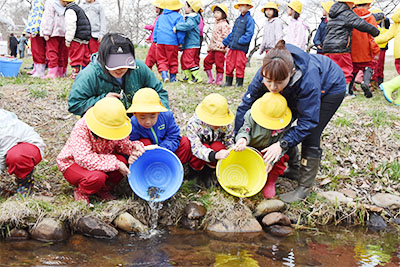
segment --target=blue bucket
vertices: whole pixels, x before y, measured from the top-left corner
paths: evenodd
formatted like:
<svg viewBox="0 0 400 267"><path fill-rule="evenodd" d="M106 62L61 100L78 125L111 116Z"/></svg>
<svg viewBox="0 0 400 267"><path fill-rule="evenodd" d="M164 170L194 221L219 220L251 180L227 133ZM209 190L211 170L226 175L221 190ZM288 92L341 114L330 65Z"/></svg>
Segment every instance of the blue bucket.
<svg viewBox="0 0 400 267"><path fill-rule="evenodd" d="M1 57L0 60L0 75L4 77L15 77L18 75L20 67L21 67L23 60L18 59L14 58Z"/></svg>
<svg viewBox="0 0 400 267"><path fill-rule="evenodd" d="M155 148L157 149L148 150L133 163L130 167L130 174L128 178L129 183L134 193L144 200L158 202L165 201L174 195L179 189L182 183L184 174L182 165L178 157L174 153L167 149L161 147Z"/></svg>

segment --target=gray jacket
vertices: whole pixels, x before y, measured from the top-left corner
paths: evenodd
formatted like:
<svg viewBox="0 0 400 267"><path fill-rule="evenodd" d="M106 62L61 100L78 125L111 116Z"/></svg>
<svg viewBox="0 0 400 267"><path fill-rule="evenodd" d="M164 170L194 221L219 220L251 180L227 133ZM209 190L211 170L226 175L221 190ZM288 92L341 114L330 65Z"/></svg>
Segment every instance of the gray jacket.
<svg viewBox="0 0 400 267"><path fill-rule="evenodd" d="M92 37L95 38L101 38L105 35L106 31L106 21L104 12L103 8L99 2L96 1L90 4L86 2L83 2L80 6L84 11L90 22L91 28Z"/></svg>

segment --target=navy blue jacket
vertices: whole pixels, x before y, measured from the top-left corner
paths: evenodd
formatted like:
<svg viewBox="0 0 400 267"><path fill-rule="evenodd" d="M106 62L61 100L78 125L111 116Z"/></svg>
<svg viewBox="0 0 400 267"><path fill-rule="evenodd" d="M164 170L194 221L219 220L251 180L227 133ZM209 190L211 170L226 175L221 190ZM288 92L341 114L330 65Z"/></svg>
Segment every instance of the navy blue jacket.
<svg viewBox="0 0 400 267"><path fill-rule="evenodd" d="M323 17L322 16L320 25L319 25L313 40L313 42L316 47L320 45L321 47L323 44L325 39L326 33L327 21L325 17ZM322 53L322 49L318 49L317 47L317 52L320 53Z"/></svg>
<svg viewBox="0 0 400 267"><path fill-rule="evenodd" d="M294 45L286 44L286 47L292 55L296 66L296 70L287 87L281 93L286 99L293 115L293 119L298 119L297 126L292 127L281 137L289 143L289 147L293 147L302 141L305 137L309 135L312 129L318 125L319 121L321 99L324 95L333 94L344 94L346 87L345 78L343 72L338 65L326 56L315 54L309 54ZM260 68L250 84L247 91L244 95L242 101L237 110L235 120L235 134L239 130L243 123L245 112L249 110L255 101L269 91L264 84Z"/></svg>
<svg viewBox="0 0 400 267"><path fill-rule="evenodd" d="M173 28L179 23L185 23L183 16L177 12L166 9L165 8L163 12L158 18L156 24L154 28L153 33L154 42L159 44L172 45L177 46L184 43L185 36L185 32L181 31L177 31L176 35L173 31Z"/></svg>
<svg viewBox="0 0 400 267"><path fill-rule="evenodd" d="M235 21L234 26L231 32L223 41L224 46L229 46L230 49L237 50L241 50L247 54L251 40L254 34L255 22L249 11L244 16L240 15Z"/></svg>
<svg viewBox="0 0 400 267"><path fill-rule="evenodd" d="M184 43L182 49L196 48L200 48L200 32L199 28L200 20L200 15L197 13L192 13L190 14L185 16L185 22L178 23L175 27L177 31L177 34L180 30L181 31L185 32L185 36Z"/></svg>
<svg viewBox="0 0 400 267"><path fill-rule="evenodd" d="M181 137L180 134L180 128L176 123L172 111L168 111L166 112L160 112L156 124L152 128L148 129L141 126L138 122L135 116L131 116L132 131L130 135L130 140L138 140L142 138L150 139L152 144L156 144L161 147L168 149L173 152L175 152L179 146Z"/></svg>

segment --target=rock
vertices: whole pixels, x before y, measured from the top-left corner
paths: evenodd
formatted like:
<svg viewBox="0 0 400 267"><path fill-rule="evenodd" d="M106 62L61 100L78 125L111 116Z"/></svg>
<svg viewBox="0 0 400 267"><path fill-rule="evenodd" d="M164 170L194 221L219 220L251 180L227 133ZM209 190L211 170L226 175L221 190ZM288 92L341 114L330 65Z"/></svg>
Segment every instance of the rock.
<svg viewBox="0 0 400 267"><path fill-rule="evenodd" d="M373 196L372 197L372 202L376 205L385 208L395 209L400 208L400 198L399 196L387 193L378 193Z"/></svg>
<svg viewBox="0 0 400 267"><path fill-rule="evenodd" d="M198 220L192 220L186 217L183 217L180 222L182 227L186 229L193 230L194 230L198 229L200 225L200 221Z"/></svg>
<svg viewBox="0 0 400 267"><path fill-rule="evenodd" d="M236 223L230 220L226 219L224 219L207 227L207 230L213 232L225 233L228 232L232 233L251 232L257 232L262 231L262 228L260 224L256 219L252 217L253 218L248 218L248 221L243 225L239 225Z"/></svg>
<svg viewBox="0 0 400 267"><path fill-rule="evenodd" d="M357 193L355 191L348 189L343 189L339 191L344 194L346 196L354 199L355 198L357 197Z"/></svg>
<svg viewBox="0 0 400 267"><path fill-rule="evenodd" d="M193 202L192 202L188 204L187 204L184 210L184 212L187 218L193 220L203 218L206 213L207 209L203 206Z"/></svg>
<svg viewBox="0 0 400 267"><path fill-rule="evenodd" d="M85 216L81 218L80 218L77 223L75 227L77 232L85 235L97 238L101 238L110 239L114 238L117 236L118 232L115 228L92 216Z"/></svg>
<svg viewBox="0 0 400 267"><path fill-rule="evenodd" d="M29 238L29 234L26 230L14 228L9 232L9 236L6 239L9 241L26 240L30 239Z"/></svg>
<svg viewBox="0 0 400 267"><path fill-rule="evenodd" d="M317 195L325 198L331 202L334 203L338 203L336 202L343 203L349 203L353 202L353 199L345 196L343 193L335 191L328 191L326 192L318 192Z"/></svg>
<svg viewBox="0 0 400 267"><path fill-rule="evenodd" d="M266 215L265 216L262 220L262 222L265 226L269 226L277 224L281 225L285 225L290 226L291 224L291 222L289 218L285 215L279 212L273 212Z"/></svg>
<svg viewBox="0 0 400 267"><path fill-rule="evenodd" d="M121 214L114 220L114 225L115 225L119 228L127 232L148 232L149 228L141 223L140 221L135 218L130 214L127 212L125 212Z"/></svg>
<svg viewBox="0 0 400 267"><path fill-rule="evenodd" d="M280 200L274 199L267 199L269 200L264 200L259 203L256 208L254 212L254 216L256 217L265 215L269 213L283 210L285 206L285 203Z"/></svg>
<svg viewBox="0 0 400 267"><path fill-rule="evenodd" d="M58 220L56 220L52 218L45 218L40 222L33 228L30 231L32 238L37 240L49 242L47 241L61 241L65 240L69 237L70 233L67 225L64 223Z"/></svg>
<svg viewBox="0 0 400 267"><path fill-rule="evenodd" d="M293 234L294 232L293 228L289 227L290 226L273 225L271 227L270 225L267 229L270 234L279 237L283 237L288 236Z"/></svg>
<svg viewBox="0 0 400 267"><path fill-rule="evenodd" d="M378 231L385 229L387 226L387 225L384 219L379 214L371 213L369 217L368 226L371 230Z"/></svg>

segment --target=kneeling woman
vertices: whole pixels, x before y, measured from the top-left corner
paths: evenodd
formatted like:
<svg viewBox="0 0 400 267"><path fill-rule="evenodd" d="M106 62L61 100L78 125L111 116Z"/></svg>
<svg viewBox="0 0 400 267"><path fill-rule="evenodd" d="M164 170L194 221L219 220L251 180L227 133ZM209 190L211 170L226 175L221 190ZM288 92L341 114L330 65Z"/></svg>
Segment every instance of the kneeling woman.
<svg viewBox="0 0 400 267"><path fill-rule="evenodd" d="M121 101L112 97L105 97L97 102L75 125L67 142L57 158L57 162L59 169L69 183L75 186L74 195L75 200L81 200L89 204L89 195L94 194L105 200L109 200L114 199L110 192L115 185L125 176L129 174L127 163L132 164L144 151L144 147L142 143L137 141L130 141L129 137L132 127L129 119L126 115L126 111ZM129 156L128 161L123 155Z"/></svg>
<svg viewBox="0 0 400 267"><path fill-rule="evenodd" d="M277 161L283 152L295 148L297 144L302 143L302 158L300 166L297 171L299 184L296 190L279 196L284 202L291 202L301 200L307 196L317 174L322 153L320 146L320 140L322 132L342 102L345 95L346 85L344 75L339 66L326 56L308 54L295 46L287 44L281 39L274 48L270 50L265 57L263 66L254 77L237 110L235 122L235 133L242 126L244 115L254 102L266 92L281 93L286 99L293 114L293 119L297 119L297 125L290 128L283 136L281 140L268 147L264 156L264 161L272 163Z"/></svg>

